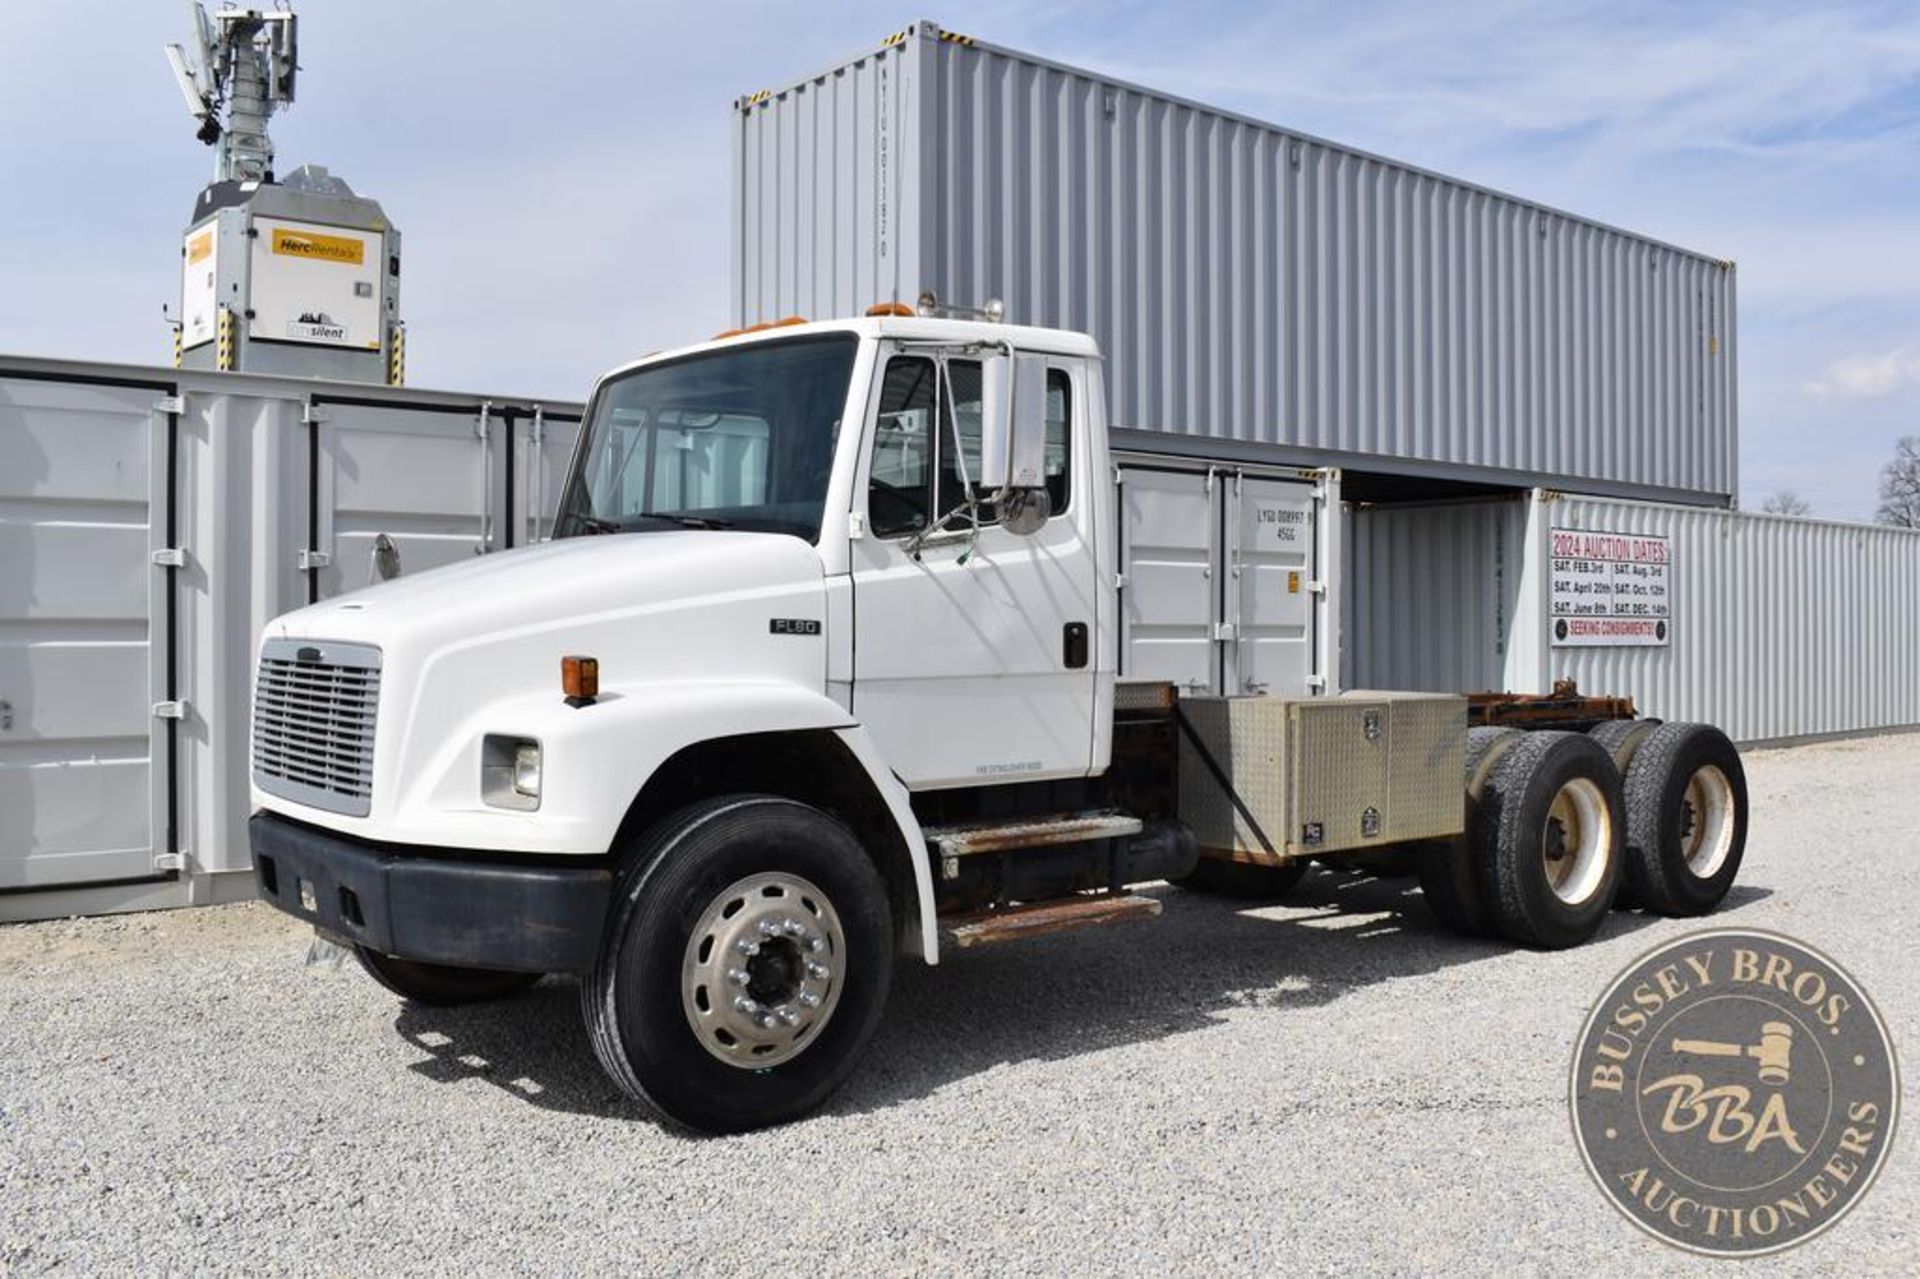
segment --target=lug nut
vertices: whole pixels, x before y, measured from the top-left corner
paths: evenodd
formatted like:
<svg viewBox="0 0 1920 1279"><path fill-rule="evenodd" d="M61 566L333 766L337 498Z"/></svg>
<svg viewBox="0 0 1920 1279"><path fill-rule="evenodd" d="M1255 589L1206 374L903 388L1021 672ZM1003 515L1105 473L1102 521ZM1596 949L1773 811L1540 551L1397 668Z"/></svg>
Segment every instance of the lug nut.
<svg viewBox="0 0 1920 1279"><path fill-rule="evenodd" d="M728 971L726 976L729 983L738 986L746 986L751 978L744 969L735 968Z"/></svg>
<svg viewBox="0 0 1920 1279"><path fill-rule="evenodd" d="M743 995L736 998L733 1002L733 1007L737 1012L748 1015L754 1014L759 1008L755 1000Z"/></svg>
<svg viewBox="0 0 1920 1279"><path fill-rule="evenodd" d="M758 923L758 931L764 937L770 938L778 935L780 931L779 925L775 921L764 919Z"/></svg>
<svg viewBox="0 0 1920 1279"><path fill-rule="evenodd" d="M807 965L807 972L809 977L815 980L825 981L830 975L830 969L825 965L817 961L809 961Z"/></svg>
<svg viewBox="0 0 1920 1279"><path fill-rule="evenodd" d="M807 943L807 947L809 951L816 953L823 952L826 948L826 942L824 938L816 936Z"/></svg>
<svg viewBox="0 0 1920 1279"><path fill-rule="evenodd" d="M759 952L760 948L758 943L747 939L741 939L736 947L741 954L748 957L756 956Z"/></svg>
<svg viewBox="0 0 1920 1279"><path fill-rule="evenodd" d="M809 1009L817 1008L821 1002L820 996L812 992L803 992L798 995L797 1000L801 1005Z"/></svg>
<svg viewBox="0 0 1920 1279"><path fill-rule="evenodd" d="M799 1015L790 1008L782 1008L777 1015L781 1023L790 1028L798 1025L800 1021Z"/></svg>
<svg viewBox="0 0 1920 1279"><path fill-rule="evenodd" d="M757 1019L757 1024L763 1029L771 1029L775 1024L775 1017L769 1013L763 1013Z"/></svg>
<svg viewBox="0 0 1920 1279"><path fill-rule="evenodd" d="M783 926L784 932L791 936L801 936L805 931L804 925L798 920L788 919Z"/></svg>

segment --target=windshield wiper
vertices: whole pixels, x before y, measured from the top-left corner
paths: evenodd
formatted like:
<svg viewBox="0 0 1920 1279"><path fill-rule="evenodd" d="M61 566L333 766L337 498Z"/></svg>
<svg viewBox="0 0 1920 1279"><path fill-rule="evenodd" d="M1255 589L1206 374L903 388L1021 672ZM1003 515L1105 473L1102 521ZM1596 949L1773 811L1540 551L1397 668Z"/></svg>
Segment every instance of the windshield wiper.
<svg viewBox="0 0 1920 1279"><path fill-rule="evenodd" d="M610 534L624 531L622 526L618 523L595 516L576 512L571 516L591 534Z"/></svg>
<svg viewBox="0 0 1920 1279"><path fill-rule="evenodd" d="M707 530L720 530L734 528L734 522L725 519L675 512L647 512L633 518L637 519L662 521L678 525L682 527Z"/></svg>

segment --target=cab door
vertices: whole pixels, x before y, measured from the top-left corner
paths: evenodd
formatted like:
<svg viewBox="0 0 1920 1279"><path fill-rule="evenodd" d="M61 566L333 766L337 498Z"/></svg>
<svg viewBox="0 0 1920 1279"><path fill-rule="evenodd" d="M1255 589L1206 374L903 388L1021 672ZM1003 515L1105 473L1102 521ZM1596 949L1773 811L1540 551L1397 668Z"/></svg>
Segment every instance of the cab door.
<svg viewBox="0 0 1920 1279"><path fill-rule="evenodd" d="M1047 361L1047 475L1052 514L1036 534L1020 537L1000 527L990 506L968 504L968 482L979 477L980 361L909 347L884 351L866 428L865 466L857 487L858 534L852 543L854 634L852 712L868 729L897 774L912 788L939 788L1087 774L1094 744L1097 571L1089 476L1073 462L1086 453L1086 370L1078 360Z"/></svg>

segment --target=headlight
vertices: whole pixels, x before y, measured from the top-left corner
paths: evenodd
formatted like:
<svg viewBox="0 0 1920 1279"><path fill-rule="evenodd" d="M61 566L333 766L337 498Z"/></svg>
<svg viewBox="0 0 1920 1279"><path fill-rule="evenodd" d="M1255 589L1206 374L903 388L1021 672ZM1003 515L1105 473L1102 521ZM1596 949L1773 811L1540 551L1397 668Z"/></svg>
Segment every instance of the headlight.
<svg viewBox="0 0 1920 1279"><path fill-rule="evenodd" d="M515 747L513 763L513 788L518 794L537 800L540 794L541 778L541 752L538 743L526 742Z"/></svg>
<svg viewBox="0 0 1920 1279"><path fill-rule="evenodd" d="M542 781L542 754L540 744L532 739L490 734L483 739L481 770L481 794L484 802L495 807L523 811L536 810L539 806Z"/></svg>

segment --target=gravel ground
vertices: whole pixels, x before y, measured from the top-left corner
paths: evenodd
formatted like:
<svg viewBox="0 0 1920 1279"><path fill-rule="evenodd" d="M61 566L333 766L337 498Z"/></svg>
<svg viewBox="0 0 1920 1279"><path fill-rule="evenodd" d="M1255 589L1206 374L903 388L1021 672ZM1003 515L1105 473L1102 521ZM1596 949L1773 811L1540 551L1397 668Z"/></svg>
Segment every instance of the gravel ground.
<svg viewBox="0 0 1920 1279"><path fill-rule="evenodd" d="M306 964L309 933L260 905L0 928L0 1270L436 1271L961 1272L1356 1270L1534 1273L1718 1269L1644 1238L1600 1199L1568 1135L1564 1073L1584 1012L1613 974L1646 948L1702 925L1617 913L1597 943L1555 956L1466 942L1441 931L1406 884L1316 872L1284 907L1246 908L1165 888L1163 919L958 956L935 970L903 963L884 1026L865 1065L823 1116L781 1130L713 1141L672 1136L631 1112L599 1074L577 1016L575 987L552 979L513 1003L459 1012L406 1008L354 969ZM1717 921L1777 929L1827 949L1873 993L1900 1046L1920 1043L1920 992L1906 984L1920 864L1915 795L1920 735L1828 744L1749 756L1755 820L1742 883ZM1749 1269L1914 1274L1920 1185L1909 1133L1865 1202L1828 1235Z"/></svg>

